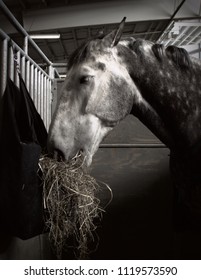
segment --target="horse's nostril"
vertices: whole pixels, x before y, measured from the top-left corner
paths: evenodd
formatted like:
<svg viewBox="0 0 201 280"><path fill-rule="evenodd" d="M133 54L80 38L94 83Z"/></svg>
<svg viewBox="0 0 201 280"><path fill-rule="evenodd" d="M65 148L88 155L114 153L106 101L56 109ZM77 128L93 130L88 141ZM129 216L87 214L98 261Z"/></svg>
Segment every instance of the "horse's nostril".
<svg viewBox="0 0 201 280"><path fill-rule="evenodd" d="M53 158L57 160L58 161L64 161L65 159L65 157L62 151L58 149L54 149L53 154L52 153Z"/></svg>

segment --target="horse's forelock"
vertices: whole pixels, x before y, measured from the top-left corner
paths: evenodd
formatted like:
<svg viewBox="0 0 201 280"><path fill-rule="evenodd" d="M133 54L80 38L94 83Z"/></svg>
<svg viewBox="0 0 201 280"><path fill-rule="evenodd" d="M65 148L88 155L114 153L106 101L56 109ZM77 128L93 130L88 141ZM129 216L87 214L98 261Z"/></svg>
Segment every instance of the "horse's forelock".
<svg viewBox="0 0 201 280"><path fill-rule="evenodd" d="M68 64L67 66L68 70L73 67L73 66L83 62L84 61L91 56L93 56L93 52L99 52L97 51L104 52L105 47L102 43L102 39L104 36L105 35L101 34L100 35L81 44L72 54L69 59Z"/></svg>
<svg viewBox="0 0 201 280"><path fill-rule="evenodd" d="M85 60L86 59L88 51L88 46L89 48L90 41L86 41L88 42L85 42L78 47L72 54L69 59L67 66L68 70L70 70L73 66L78 64Z"/></svg>

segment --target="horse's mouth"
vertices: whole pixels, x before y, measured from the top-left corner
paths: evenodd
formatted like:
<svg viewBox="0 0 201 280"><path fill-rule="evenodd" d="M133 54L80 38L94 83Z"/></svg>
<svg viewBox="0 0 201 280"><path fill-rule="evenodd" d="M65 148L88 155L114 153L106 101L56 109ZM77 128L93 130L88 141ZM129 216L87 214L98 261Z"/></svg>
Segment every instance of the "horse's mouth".
<svg viewBox="0 0 201 280"><path fill-rule="evenodd" d="M59 149L55 148L53 149L55 150L49 150L48 156L52 158L56 161L61 162L71 163L72 161L80 164L86 167L89 167L91 164L93 155L88 151L82 148L77 149L79 150L70 151L70 152L65 150L63 151Z"/></svg>

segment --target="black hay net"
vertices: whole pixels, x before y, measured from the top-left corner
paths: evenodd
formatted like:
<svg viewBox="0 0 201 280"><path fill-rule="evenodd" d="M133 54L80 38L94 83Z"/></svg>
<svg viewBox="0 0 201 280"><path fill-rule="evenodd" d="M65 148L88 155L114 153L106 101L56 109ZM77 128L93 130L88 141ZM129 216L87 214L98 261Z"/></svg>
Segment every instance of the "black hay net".
<svg viewBox="0 0 201 280"><path fill-rule="evenodd" d="M1 233L6 233L12 236L16 236L23 239L28 239L43 232L44 227L43 216L42 189L39 178L37 174L38 168L38 163L41 152L46 146L47 136L47 132L43 122L35 107L33 102L20 75L19 74L20 84L20 90L9 78L6 89L2 99L3 108L2 117L2 122L0 134L0 225Z"/></svg>

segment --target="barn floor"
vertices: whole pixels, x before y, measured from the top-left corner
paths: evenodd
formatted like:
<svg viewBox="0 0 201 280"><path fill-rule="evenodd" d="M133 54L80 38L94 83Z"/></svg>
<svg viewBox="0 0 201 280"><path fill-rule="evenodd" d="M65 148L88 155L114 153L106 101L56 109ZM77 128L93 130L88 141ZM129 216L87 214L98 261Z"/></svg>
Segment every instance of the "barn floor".
<svg viewBox="0 0 201 280"><path fill-rule="evenodd" d="M197 231L183 230L177 231L173 223L173 188L168 168L168 157L169 151L166 149L157 149L157 151L152 149L146 149L142 150L136 149L129 149L129 152L124 149L118 149L109 151L100 150L95 159L95 165L97 164L93 171L94 176L109 184L113 191L113 201L107 208L101 225L98 232L100 238L98 250L90 257L96 259L201 259L201 232ZM108 163L99 165L99 161ZM129 154L129 158L124 156ZM142 162L138 158L143 158Z"/></svg>

